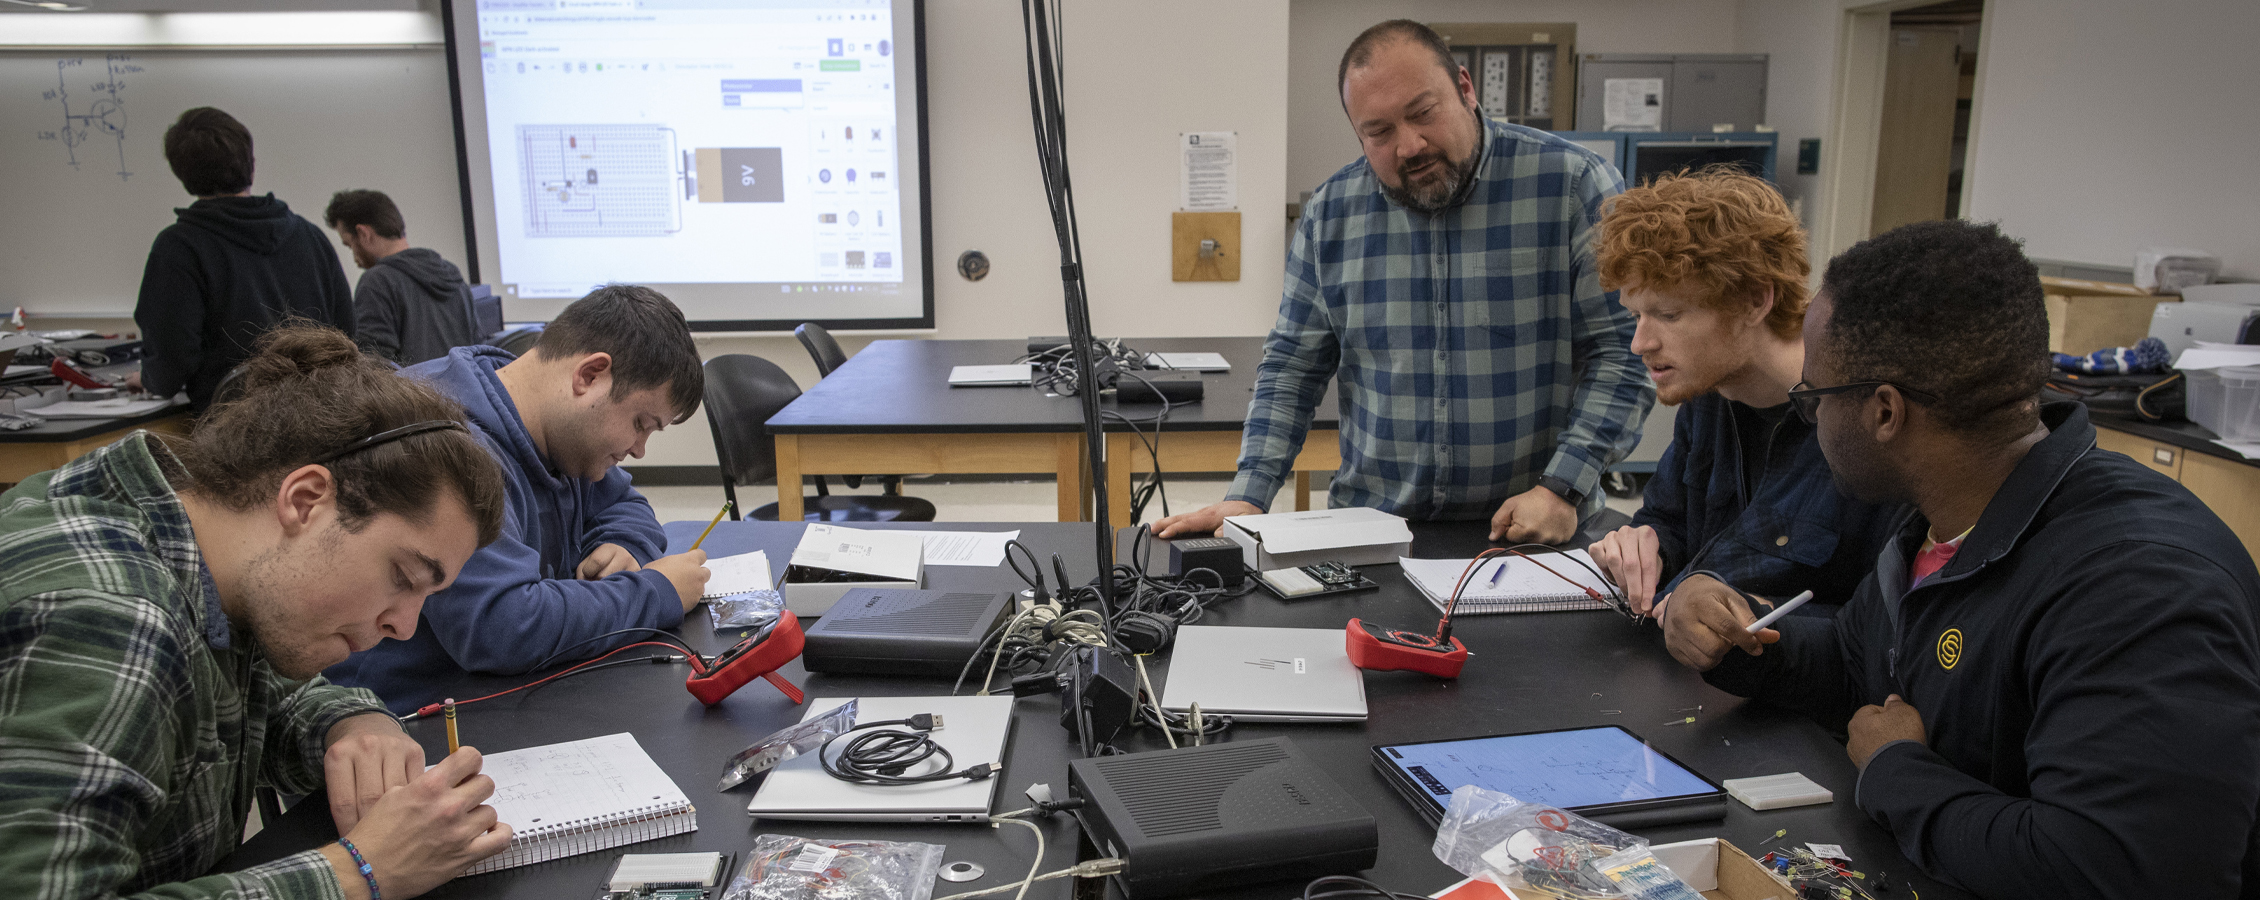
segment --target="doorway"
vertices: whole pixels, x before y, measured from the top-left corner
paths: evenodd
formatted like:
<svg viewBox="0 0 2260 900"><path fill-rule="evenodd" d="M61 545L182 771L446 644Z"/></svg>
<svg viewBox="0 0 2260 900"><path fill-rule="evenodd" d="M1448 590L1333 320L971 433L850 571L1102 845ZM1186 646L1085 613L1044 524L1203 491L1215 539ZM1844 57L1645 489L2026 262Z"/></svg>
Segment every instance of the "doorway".
<svg viewBox="0 0 2260 900"><path fill-rule="evenodd" d="M1911 223L1959 216L1977 67L1978 36L1982 21L1983 0L1949 0L1939 3L1894 11L1890 16L1869 235Z"/></svg>

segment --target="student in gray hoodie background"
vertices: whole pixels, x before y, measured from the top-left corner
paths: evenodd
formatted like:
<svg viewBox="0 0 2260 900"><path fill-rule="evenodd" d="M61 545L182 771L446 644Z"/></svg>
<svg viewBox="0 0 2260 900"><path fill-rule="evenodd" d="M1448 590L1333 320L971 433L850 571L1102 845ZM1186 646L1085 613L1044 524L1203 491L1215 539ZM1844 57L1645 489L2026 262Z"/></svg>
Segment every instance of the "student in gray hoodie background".
<svg viewBox="0 0 2260 900"><path fill-rule="evenodd" d="M357 266L365 270L352 294L356 320L355 339L362 349L406 367L446 355L451 348L481 343L469 290L458 268L431 249L409 247L402 214L386 194L372 190L345 190L334 195L324 214L327 223L351 252Z"/></svg>

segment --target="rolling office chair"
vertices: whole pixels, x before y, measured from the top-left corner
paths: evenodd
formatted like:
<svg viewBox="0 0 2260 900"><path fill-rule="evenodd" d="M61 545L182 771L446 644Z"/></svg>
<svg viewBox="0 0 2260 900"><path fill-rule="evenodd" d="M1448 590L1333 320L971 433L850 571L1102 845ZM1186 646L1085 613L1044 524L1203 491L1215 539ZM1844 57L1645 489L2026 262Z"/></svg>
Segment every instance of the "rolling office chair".
<svg viewBox="0 0 2260 900"><path fill-rule="evenodd" d="M820 325L811 322L798 325L793 333L809 353L821 377L826 377L846 363L847 357L837 341ZM900 495L902 479L900 475L880 476L884 493L891 495ZM840 476L845 485L851 488L860 488L865 477L861 475Z"/></svg>
<svg viewBox="0 0 2260 900"><path fill-rule="evenodd" d="M770 361L746 354L725 354L706 361L704 403L722 472L724 491L736 514L736 486L776 477L775 444L764 423L801 394L791 376ZM815 476L816 496L806 497L804 520L826 522L933 521L938 513L933 504L923 499L892 494L876 495L829 495L823 476ZM770 503L751 512L749 518L776 521L778 506ZM779 484L780 491L801 488Z"/></svg>
<svg viewBox="0 0 2260 900"><path fill-rule="evenodd" d="M524 356L538 341L545 327L540 324L517 326L494 336L485 343L505 350L516 356Z"/></svg>
<svg viewBox="0 0 2260 900"><path fill-rule="evenodd" d="M821 326L814 323L803 323L795 328L794 334L810 354L821 376L828 376L846 362L847 358L837 341Z"/></svg>

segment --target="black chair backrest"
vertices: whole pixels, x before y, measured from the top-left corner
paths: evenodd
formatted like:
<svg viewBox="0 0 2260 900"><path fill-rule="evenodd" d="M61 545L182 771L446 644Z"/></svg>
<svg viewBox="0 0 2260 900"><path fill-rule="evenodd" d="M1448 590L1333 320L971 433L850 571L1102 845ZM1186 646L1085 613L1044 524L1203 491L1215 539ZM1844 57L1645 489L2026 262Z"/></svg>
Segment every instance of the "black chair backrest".
<svg viewBox="0 0 2260 900"><path fill-rule="evenodd" d="M519 326L494 337L488 343L511 353L515 356L523 356L531 350L542 334L544 326L537 324Z"/></svg>
<svg viewBox="0 0 2260 900"><path fill-rule="evenodd" d="M810 354L821 376L827 376L846 362L846 356L837 341L821 326L814 323L805 323L796 327L794 333Z"/></svg>
<svg viewBox="0 0 2260 900"><path fill-rule="evenodd" d="M714 437L718 460L725 477L735 484L749 484L776 476L775 445L764 423L800 395L800 388L782 368L764 358L743 354L723 354L705 362L704 409Z"/></svg>

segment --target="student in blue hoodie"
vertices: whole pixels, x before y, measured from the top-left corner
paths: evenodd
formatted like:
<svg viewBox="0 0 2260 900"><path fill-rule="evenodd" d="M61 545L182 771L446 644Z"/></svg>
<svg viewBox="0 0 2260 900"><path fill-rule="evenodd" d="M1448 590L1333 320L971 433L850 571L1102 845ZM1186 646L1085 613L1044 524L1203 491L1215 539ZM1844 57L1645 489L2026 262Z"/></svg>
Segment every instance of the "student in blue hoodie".
<svg viewBox="0 0 2260 900"><path fill-rule="evenodd" d="M425 380L458 402L504 466L507 508L501 537L474 555L451 588L431 597L411 638L380 643L325 672L334 683L371 689L397 714L440 700L469 672L511 674L527 672L555 654L584 658L636 639L635 634L592 640L619 629L673 627L699 602L708 576L703 551L661 557L666 541L659 521L618 463L642 455L649 435L695 412L703 391L703 368L684 318L668 298L643 286L607 285L565 308L524 358L487 346L458 347L443 357L402 370L402 376Z"/></svg>
<svg viewBox="0 0 2260 900"><path fill-rule="evenodd" d="M274 195L251 196L254 162L252 136L238 120L215 108L201 107L185 111L164 135L163 148L169 167L197 202L175 211L179 220L159 233L148 254L135 313L148 352L140 372L128 378L128 386L166 397L185 390L195 411L203 411L226 374L248 358L261 335L285 318L302 317L354 335L356 325L351 293L334 248L320 227L296 215Z"/></svg>

